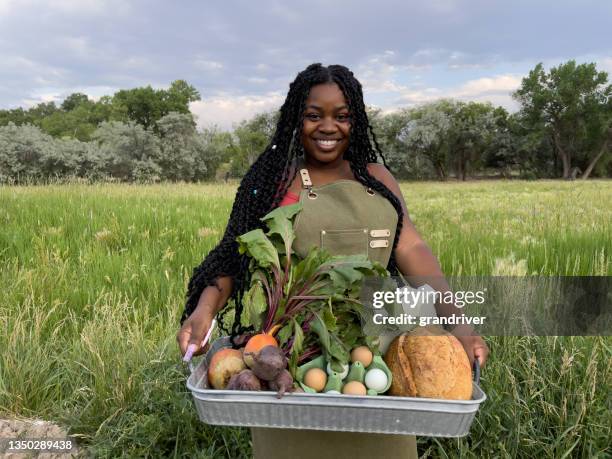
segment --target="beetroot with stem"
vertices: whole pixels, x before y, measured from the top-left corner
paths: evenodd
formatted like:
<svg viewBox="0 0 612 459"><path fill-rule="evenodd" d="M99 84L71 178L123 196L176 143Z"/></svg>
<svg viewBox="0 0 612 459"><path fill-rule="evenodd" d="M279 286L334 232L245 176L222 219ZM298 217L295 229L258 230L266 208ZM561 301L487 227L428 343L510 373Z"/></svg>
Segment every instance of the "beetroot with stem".
<svg viewBox="0 0 612 459"><path fill-rule="evenodd" d="M281 398L286 392L293 392L293 379L290 373L287 369L283 369L280 373L275 380L269 382L269 386L271 390L277 391L277 398Z"/></svg>
<svg viewBox="0 0 612 459"><path fill-rule="evenodd" d="M273 346L265 346L257 353L248 353L252 356L253 364L251 369L256 376L261 379L267 381L274 381L280 373L287 367L287 359L280 348Z"/></svg>
<svg viewBox="0 0 612 459"><path fill-rule="evenodd" d="M229 390L259 391L262 389L261 384L259 380L251 370L246 369L232 376L227 386L228 391Z"/></svg>

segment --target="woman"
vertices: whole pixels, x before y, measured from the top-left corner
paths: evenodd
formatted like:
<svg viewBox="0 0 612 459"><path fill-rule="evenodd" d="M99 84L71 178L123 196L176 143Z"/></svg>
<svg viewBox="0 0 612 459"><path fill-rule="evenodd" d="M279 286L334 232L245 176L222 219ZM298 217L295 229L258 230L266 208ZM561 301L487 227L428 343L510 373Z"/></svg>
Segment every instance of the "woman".
<svg viewBox="0 0 612 459"><path fill-rule="evenodd" d="M214 317L232 297L236 306L235 319L230 334L235 337L243 332L239 320L242 308L241 299L249 284L248 257L238 254L236 237L257 227L264 228L260 218L276 207L300 200L304 206L295 224L296 239L293 247L302 257L312 244L323 244L334 254L364 252L371 259L383 263L392 275L427 276L439 279L432 287L440 291L450 290L437 260L411 223L399 185L387 169L366 114L361 85L345 66L312 64L299 74L290 86L272 141L247 172L238 189L226 231L221 241L195 270L188 286L187 301L177 339L183 355L191 347L198 354L204 351L199 346ZM272 429L253 429L253 445L255 457L343 457L417 457L414 436L380 435ZM452 331L462 343L470 359L478 358L482 366L486 360L489 350L483 340L464 327ZM440 317L461 313L449 304L440 304L435 306ZM384 164L376 163L379 156Z"/></svg>

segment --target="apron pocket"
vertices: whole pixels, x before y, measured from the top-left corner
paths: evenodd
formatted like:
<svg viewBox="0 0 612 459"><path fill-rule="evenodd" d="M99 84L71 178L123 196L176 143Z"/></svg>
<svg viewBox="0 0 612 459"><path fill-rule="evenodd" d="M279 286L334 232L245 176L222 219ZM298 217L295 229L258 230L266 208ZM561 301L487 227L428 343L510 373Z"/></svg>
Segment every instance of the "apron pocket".
<svg viewBox="0 0 612 459"><path fill-rule="evenodd" d="M362 254L368 257L368 233L366 228L359 229L335 230L321 230L321 240L320 247L326 249L333 255L347 255Z"/></svg>

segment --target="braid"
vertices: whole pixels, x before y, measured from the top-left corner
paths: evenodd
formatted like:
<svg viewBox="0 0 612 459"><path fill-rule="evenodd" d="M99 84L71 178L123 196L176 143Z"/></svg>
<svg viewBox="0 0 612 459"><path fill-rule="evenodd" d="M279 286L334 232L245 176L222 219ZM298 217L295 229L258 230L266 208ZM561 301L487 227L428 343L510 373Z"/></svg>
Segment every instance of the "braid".
<svg viewBox="0 0 612 459"><path fill-rule="evenodd" d="M185 309L181 318L181 325L195 309L202 292L207 286L214 285L218 288L217 277L230 276L235 280L231 298L235 309L234 321L230 331L226 329L223 318L232 309L226 305L219 315L219 325L223 332L235 337L249 330L239 323L243 308L242 299L250 284L249 260L246 254L239 255L236 237L257 228L266 229L260 218L278 206L297 174L297 170L291 171L291 165L295 159L305 154L300 140L306 99L311 87L325 83L336 83L344 94L352 117L348 148L344 155L358 181L378 192L391 202L398 214L398 223L391 256L387 268L392 275L397 275L398 269L394 254L401 230L403 211L399 200L385 185L369 174L366 164L376 162L379 156L386 167L386 163L366 114L361 85L348 68L340 65L323 66L318 63L309 66L301 72L291 84L285 101L280 109L280 116L270 143L245 174L238 188L224 235L216 247L210 251L200 265L195 268L187 288Z"/></svg>

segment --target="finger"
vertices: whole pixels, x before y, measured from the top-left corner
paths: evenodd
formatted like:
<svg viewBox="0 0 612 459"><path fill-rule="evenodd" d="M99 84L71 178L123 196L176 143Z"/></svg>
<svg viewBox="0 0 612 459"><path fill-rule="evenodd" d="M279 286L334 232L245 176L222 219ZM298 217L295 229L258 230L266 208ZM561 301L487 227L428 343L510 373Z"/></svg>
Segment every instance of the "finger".
<svg viewBox="0 0 612 459"><path fill-rule="evenodd" d="M474 355L479 361L480 367L484 367L488 354L488 348L479 346L474 349Z"/></svg>
<svg viewBox="0 0 612 459"><path fill-rule="evenodd" d="M191 323L191 334L188 343L188 349L190 345L193 350L193 355L200 355L202 352L200 348L203 340L210 325L207 321L195 321Z"/></svg>
<svg viewBox="0 0 612 459"><path fill-rule="evenodd" d="M473 346L466 346L468 347L464 348L468 357L470 364L470 366L472 366L474 361L474 353L472 347Z"/></svg>
<svg viewBox="0 0 612 459"><path fill-rule="evenodd" d="M186 354L190 336L191 334L191 327L187 324L181 328L177 334L177 340L180 350L182 357Z"/></svg>
<svg viewBox="0 0 612 459"><path fill-rule="evenodd" d="M204 347L199 347L193 354L194 356L198 356L203 354L207 352L209 348L209 343L206 343Z"/></svg>

